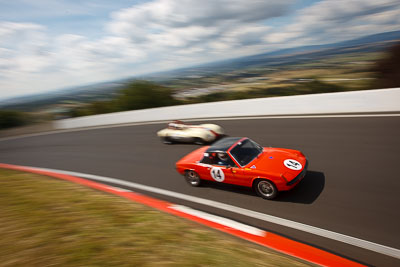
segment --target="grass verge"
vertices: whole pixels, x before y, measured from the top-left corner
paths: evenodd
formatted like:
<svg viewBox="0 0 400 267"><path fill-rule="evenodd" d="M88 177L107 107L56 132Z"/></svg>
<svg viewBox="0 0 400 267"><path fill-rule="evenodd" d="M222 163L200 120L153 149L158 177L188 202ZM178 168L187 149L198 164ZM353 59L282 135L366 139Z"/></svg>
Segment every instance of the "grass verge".
<svg viewBox="0 0 400 267"><path fill-rule="evenodd" d="M199 225L152 209L125 199L71 183L39 175L8 170L0 169L0 266L51 266L55 265L70 266L308 266L304 262Z"/></svg>

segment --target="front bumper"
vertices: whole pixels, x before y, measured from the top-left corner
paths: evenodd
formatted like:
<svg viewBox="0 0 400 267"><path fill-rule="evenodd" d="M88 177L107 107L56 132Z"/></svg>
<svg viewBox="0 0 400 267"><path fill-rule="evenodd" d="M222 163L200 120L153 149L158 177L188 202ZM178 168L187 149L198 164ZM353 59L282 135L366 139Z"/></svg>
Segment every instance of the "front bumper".
<svg viewBox="0 0 400 267"><path fill-rule="evenodd" d="M286 183L288 184L285 185L290 186L291 186L299 182L303 179L306 174L308 166L308 160L306 160L306 163L302 171L292 180Z"/></svg>

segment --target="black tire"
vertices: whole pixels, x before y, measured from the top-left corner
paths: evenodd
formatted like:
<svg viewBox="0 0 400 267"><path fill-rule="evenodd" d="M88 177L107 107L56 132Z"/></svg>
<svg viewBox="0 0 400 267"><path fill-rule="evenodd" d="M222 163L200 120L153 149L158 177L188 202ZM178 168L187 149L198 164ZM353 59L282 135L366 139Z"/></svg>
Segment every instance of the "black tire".
<svg viewBox="0 0 400 267"><path fill-rule="evenodd" d="M194 171L192 170L188 170L186 171L185 172L185 179L187 183L194 187L196 187L200 186L201 182L200 176Z"/></svg>
<svg viewBox="0 0 400 267"><path fill-rule="evenodd" d="M165 144L172 144L173 143L171 139L168 137L165 137L161 138L161 141Z"/></svg>
<svg viewBox="0 0 400 267"><path fill-rule="evenodd" d="M278 192L277 188L276 187L273 182L270 181L265 179L260 179L256 181L254 185L254 189L258 195L265 199L266 199L270 200L275 198L277 196Z"/></svg>
<svg viewBox="0 0 400 267"><path fill-rule="evenodd" d="M194 144L200 145L204 145L206 142L202 139L198 137L194 138Z"/></svg>

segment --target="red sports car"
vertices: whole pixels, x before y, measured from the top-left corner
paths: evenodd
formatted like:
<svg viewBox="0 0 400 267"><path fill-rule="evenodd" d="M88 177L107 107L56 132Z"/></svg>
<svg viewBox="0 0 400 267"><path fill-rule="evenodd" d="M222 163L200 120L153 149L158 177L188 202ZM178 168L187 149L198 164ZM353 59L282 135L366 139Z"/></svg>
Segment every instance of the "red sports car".
<svg viewBox="0 0 400 267"><path fill-rule="evenodd" d="M276 197L279 191L290 190L302 180L306 173L308 163L306 157L300 151L280 148L262 147L251 139L244 137L228 137L218 141L212 145L200 148L190 153L178 161L176 164L177 171L185 176L187 182L193 186L199 186L202 180L208 180L232 184L249 187L253 187L257 194L266 199L272 199Z"/></svg>

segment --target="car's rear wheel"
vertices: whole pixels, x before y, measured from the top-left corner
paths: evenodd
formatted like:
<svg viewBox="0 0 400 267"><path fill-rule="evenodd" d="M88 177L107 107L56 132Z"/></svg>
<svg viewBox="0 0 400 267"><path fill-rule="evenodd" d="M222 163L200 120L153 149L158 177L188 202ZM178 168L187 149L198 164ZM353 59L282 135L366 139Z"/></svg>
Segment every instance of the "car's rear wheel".
<svg viewBox="0 0 400 267"><path fill-rule="evenodd" d="M278 192L278 191L274 183L268 180L262 179L260 179L256 181L254 185L254 188L257 194L263 198L266 199L270 200L275 198L277 196Z"/></svg>
<svg viewBox="0 0 400 267"><path fill-rule="evenodd" d="M200 177L195 171L191 170L187 170L184 175L187 182L192 186L196 187L200 185L201 183L201 181Z"/></svg>
<svg viewBox="0 0 400 267"><path fill-rule="evenodd" d="M202 139L198 137L197 136L194 140L194 143L198 145L204 145L206 142Z"/></svg>

